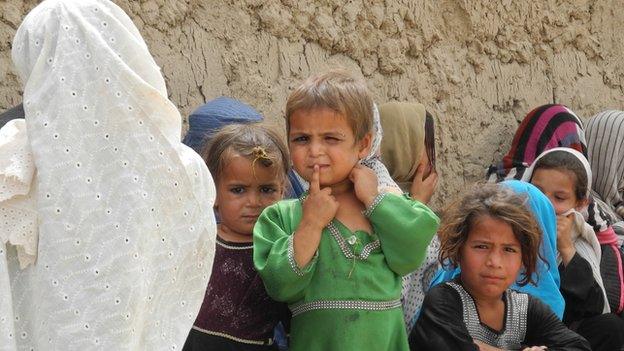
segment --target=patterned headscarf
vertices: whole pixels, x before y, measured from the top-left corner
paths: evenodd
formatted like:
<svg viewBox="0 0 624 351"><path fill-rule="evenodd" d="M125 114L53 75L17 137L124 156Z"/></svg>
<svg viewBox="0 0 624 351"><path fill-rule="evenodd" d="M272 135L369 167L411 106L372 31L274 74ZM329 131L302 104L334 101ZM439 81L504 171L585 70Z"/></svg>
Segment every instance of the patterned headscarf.
<svg viewBox="0 0 624 351"><path fill-rule="evenodd" d="M0 232L0 283L0 350L92 350L181 349L202 302L211 271L215 246L216 226L211 210L215 199L215 186L205 164L195 152L180 142L181 116L168 97L163 76L136 27L122 9L109 0L45 0L28 14L17 31L12 47L12 58L23 84L25 120L14 120L4 127L17 127L0 134L9 143L0 143L4 147L14 147L12 167L34 166L35 173L20 173L24 182L13 187L8 199L0 200L0 209L8 209L1 225L20 223L12 229L21 231L24 215L34 215L37 219L26 234L38 239L36 262L21 270L14 250L5 250L6 230ZM24 189L33 200L28 209L22 201ZM0 175L14 174L15 168L2 167ZM16 204L24 211L15 212Z"/></svg>
<svg viewBox="0 0 624 351"><path fill-rule="evenodd" d="M592 169L594 186L592 194L595 200L596 206L593 212L597 217L608 218L613 225L607 227L601 226L597 232L599 242L606 247L603 251L602 268L603 276L612 311L619 313L624 312L624 253L621 246L621 239L616 234L614 228L621 233L624 231L624 223L622 219L624 212L624 161L624 111L608 110L597 114L588 121L587 127L588 149L589 159Z"/></svg>
<svg viewBox="0 0 624 351"><path fill-rule="evenodd" d="M527 114L521 123L514 136L510 150L499 164L490 166L487 173L488 182L497 182L506 179L521 179L525 169L544 151L556 147L568 147L576 150L586 155L586 143L581 120L567 107L557 104L539 106Z"/></svg>
<svg viewBox="0 0 624 351"><path fill-rule="evenodd" d="M620 221L624 216L624 111L609 110L601 112L589 119L587 124L586 133L588 144L588 154L593 174L593 190L598 194L599 198L609 206L609 211L615 214L614 222Z"/></svg>
<svg viewBox="0 0 624 351"><path fill-rule="evenodd" d="M521 123L514 137L510 151L506 154L500 164L490 166L487 175L488 182L497 182L507 179L521 179L525 171L539 155L548 150L557 147L565 147L576 150L588 158L585 134L581 121L570 109L562 105L543 105L531 111ZM610 222L608 216L595 204L592 195L589 199L590 203L587 210L588 214L586 220L597 233L608 230Z"/></svg>

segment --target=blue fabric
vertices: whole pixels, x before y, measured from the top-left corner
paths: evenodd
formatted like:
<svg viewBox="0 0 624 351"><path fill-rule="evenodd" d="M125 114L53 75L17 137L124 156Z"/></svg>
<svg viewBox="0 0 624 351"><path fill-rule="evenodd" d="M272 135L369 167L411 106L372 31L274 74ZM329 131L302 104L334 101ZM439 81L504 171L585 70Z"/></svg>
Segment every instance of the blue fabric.
<svg viewBox="0 0 624 351"><path fill-rule="evenodd" d="M548 264L538 258L537 271L537 279L535 273L533 277L537 283L537 287L531 284L521 287L516 284L512 286L513 289L533 295L549 306L558 317L562 320L565 304L564 300L559 289L560 283L560 279L557 261L557 251L556 241L557 237L556 226L556 217L554 209L551 203L545 195L530 183L513 180L510 180L499 183L502 185L511 188L515 193L527 195L530 209L535 217L543 233L543 239L540 248L541 255ZM453 270L440 269L432 281L431 286L450 280L459 275L460 269L458 268Z"/></svg>
<svg viewBox="0 0 624 351"><path fill-rule="evenodd" d="M199 153L207 141L221 128L226 125L235 124L259 122L263 121L263 116L257 111L248 105L237 100L227 97L220 97L206 103L195 110L189 117L189 130L182 142Z"/></svg>
<svg viewBox="0 0 624 351"><path fill-rule="evenodd" d="M286 194L286 198L299 198L305 191L304 187L303 186L294 172L295 171L291 169L288 173L288 179L290 183L291 187L288 190Z"/></svg>

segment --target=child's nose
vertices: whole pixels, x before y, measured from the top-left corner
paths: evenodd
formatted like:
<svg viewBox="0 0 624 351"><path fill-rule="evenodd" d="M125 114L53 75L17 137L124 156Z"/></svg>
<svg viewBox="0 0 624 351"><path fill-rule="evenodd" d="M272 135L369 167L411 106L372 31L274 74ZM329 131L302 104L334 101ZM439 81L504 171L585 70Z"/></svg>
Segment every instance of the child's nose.
<svg viewBox="0 0 624 351"><path fill-rule="evenodd" d="M323 147L322 143L314 141L310 143L310 154L313 156L317 156L323 153Z"/></svg>
<svg viewBox="0 0 624 351"><path fill-rule="evenodd" d="M250 192L247 198L248 205L255 207L260 206L262 201L260 192Z"/></svg>
<svg viewBox="0 0 624 351"><path fill-rule="evenodd" d="M502 256L501 253L497 250L492 250L488 256L487 263L489 266L497 268L501 267L502 260Z"/></svg>

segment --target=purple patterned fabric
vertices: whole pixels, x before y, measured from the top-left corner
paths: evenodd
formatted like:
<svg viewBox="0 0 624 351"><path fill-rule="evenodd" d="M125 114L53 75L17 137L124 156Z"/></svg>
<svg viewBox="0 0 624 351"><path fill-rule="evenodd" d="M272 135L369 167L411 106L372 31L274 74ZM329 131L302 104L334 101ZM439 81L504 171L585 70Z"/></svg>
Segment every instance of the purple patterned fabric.
<svg viewBox="0 0 624 351"><path fill-rule="evenodd" d="M267 295L262 280L255 270L253 264L253 243L238 243L226 242L218 236L212 273L201 309L194 325L194 329L212 334L224 334L233 338L270 343L273 336L273 330L278 322L289 318L288 308L286 304L276 302Z"/></svg>

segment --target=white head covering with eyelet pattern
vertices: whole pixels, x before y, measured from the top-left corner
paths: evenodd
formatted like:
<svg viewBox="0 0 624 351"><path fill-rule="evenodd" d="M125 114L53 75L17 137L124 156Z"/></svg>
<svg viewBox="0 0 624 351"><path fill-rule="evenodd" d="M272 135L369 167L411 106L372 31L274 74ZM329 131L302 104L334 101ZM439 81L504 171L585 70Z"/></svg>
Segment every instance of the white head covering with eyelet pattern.
<svg viewBox="0 0 624 351"><path fill-rule="evenodd" d="M610 308L600 269L602 250L597 237L592 227L586 222L587 214L587 206L584 206L579 213L574 207L559 215L564 216L574 215L571 236L572 241L578 254L589 263L595 282L599 285L604 297L603 313L610 313ZM574 149L566 147L557 147L546 151L538 156L524 173L521 180L525 182L531 182L536 167L541 159L550 154L560 152L568 153L575 157L583 167L586 177L586 191L584 195L584 199L589 199L591 195L592 179L592 172L589 162L583 154ZM557 253L558 265L562 262L561 254Z"/></svg>
<svg viewBox="0 0 624 351"><path fill-rule="evenodd" d="M45 0L25 18L14 39L12 57L24 85L25 121L10 122L0 133L0 209L11 232L0 231L0 350L180 350L200 308L212 267L216 230L212 209L215 193L213 181L200 157L189 148L180 143L181 119L178 111L168 99L164 80L144 41L129 17L112 2L103 0Z"/></svg>

